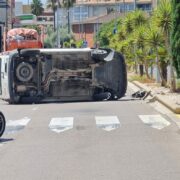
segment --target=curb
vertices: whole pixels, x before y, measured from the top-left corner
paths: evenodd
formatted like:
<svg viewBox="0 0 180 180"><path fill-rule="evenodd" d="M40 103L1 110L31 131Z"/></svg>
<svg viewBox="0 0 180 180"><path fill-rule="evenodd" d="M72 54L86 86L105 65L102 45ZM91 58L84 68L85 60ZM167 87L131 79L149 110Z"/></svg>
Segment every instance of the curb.
<svg viewBox="0 0 180 180"><path fill-rule="evenodd" d="M163 95L153 95L151 91L150 95L156 100L165 106L172 111L177 114L180 114L180 105L175 104L174 102L168 99ZM132 81L134 82L130 82L132 83L139 88L144 90L146 91L150 91L151 89L143 84L137 81Z"/></svg>

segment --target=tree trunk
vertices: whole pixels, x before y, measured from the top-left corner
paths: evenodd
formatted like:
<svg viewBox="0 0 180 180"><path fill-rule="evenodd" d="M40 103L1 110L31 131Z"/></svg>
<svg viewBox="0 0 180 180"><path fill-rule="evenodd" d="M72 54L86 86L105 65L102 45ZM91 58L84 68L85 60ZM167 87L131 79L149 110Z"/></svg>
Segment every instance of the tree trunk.
<svg viewBox="0 0 180 180"><path fill-rule="evenodd" d="M140 76L142 77L144 74L144 67L141 63L139 66Z"/></svg>
<svg viewBox="0 0 180 180"><path fill-rule="evenodd" d="M166 86L166 81L163 76L162 74L161 67L159 61L157 48L156 50L156 66L157 64L158 71L160 75L161 80L161 84L162 86Z"/></svg>
<svg viewBox="0 0 180 180"><path fill-rule="evenodd" d="M54 33L56 31L55 24L56 23L55 18L55 9L53 9L53 13L54 19L53 24L54 22Z"/></svg>
<svg viewBox="0 0 180 180"><path fill-rule="evenodd" d="M145 63L145 69L146 75L148 79L152 79L151 78L148 72L148 66L146 62Z"/></svg>
<svg viewBox="0 0 180 180"><path fill-rule="evenodd" d="M168 53L168 57L170 62L170 90L171 92L175 92L176 88L175 75L174 74L173 61L170 55L171 53L170 41L169 37L169 33L168 30L165 34L166 38L165 36L165 40L166 48Z"/></svg>
<svg viewBox="0 0 180 180"><path fill-rule="evenodd" d="M70 17L69 6L67 10L68 14L68 32L70 35Z"/></svg>
<svg viewBox="0 0 180 180"><path fill-rule="evenodd" d="M167 63L163 62L160 62L160 66L163 78L165 82L166 83L162 83L162 86L166 86L167 84Z"/></svg>
<svg viewBox="0 0 180 180"><path fill-rule="evenodd" d="M175 79L174 70L172 59L170 61L170 75L171 73L170 78L171 76L170 83L170 90L171 92L175 92L176 90L176 83Z"/></svg>
<svg viewBox="0 0 180 180"><path fill-rule="evenodd" d="M134 55L134 57L135 67L134 65L135 69L135 74L138 74L138 66L136 52L136 45L134 43L134 49L133 47L135 57Z"/></svg>
<svg viewBox="0 0 180 180"><path fill-rule="evenodd" d="M138 66L136 62L136 60L134 66L135 74L138 74Z"/></svg>

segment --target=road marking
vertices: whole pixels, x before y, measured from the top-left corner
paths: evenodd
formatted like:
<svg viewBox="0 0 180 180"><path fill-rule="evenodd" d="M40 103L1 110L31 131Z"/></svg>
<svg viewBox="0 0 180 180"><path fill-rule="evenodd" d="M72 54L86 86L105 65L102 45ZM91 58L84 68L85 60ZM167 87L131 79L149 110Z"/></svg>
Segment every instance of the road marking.
<svg viewBox="0 0 180 180"><path fill-rule="evenodd" d="M32 108L33 111L35 111L39 108L37 107Z"/></svg>
<svg viewBox="0 0 180 180"><path fill-rule="evenodd" d="M5 133L9 134L10 133L14 133L21 130L26 126L27 126L27 125L31 119L27 117L24 117L24 118L17 120L9 120L6 122L6 126Z"/></svg>
<svg viewBox="0 0 180 180"><path fill-rule="evenodd" d="M59 133L69 130L73 128L73 122L74 118L72 117L55 117L57 118L52 118L50 124L49 123L49 128L53 131L57 133Z"/></svg>
<svg viewBox="0 0 180 180"><path fill-rule="evenodd" d="M176 114L176 117L179 118L180 118L180 114Z"/></svg>
<svg viewBox="0 0 180 180"><path fill-rule="evenodd" d="M119 120L117 116L95 116L96 124L97 127L102 129L108 131L114 130L120 127L120 123Z"/></svg>
<svg viewBox="0 0 180 180"><path fill-rule="evenodd" d="M139 115L139 118L147 125L153 128L155 128L159 130L160 130L170 125L171 123L164 118L160 115Z"/></svg>

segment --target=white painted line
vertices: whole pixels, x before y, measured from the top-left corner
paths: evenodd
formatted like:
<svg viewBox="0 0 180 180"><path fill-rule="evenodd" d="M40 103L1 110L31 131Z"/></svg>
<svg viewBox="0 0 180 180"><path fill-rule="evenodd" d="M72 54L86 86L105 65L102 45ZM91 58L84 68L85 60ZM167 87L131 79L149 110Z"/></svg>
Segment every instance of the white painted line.
<svg viewBox="0 0 180 180"><path fill-rule="evenodd" d="M55 117L57 118L52 118L50 124L49 123L49 128L53 131L57 133L60 133L73 128L73 122L74 118L72 117Z"/></svg>
<svg viewBox="0 0 180 180"><path fill-rule="evenodd" d="M39 108L37 107L32 108L33 111L35 111Z"/></svg>
<svg viewBox="0 0 180 180"><path fill-rule="evenodd" d="M160 130L170 125L171 123L164 118L160 115L139 115L139 117L145 124L151 126L149 127L155 128L159 130Z"/></svg>
<svg viewBox="0 0 180 180"><path fill-rule="evenodd" d="M120 127L120 123L119 120L117 116L95 116L96 124L97 127L102 129L108 131L114 130Z"/></svg>
<svg viewBox="0 0 180 180"><path fill-rule="evenodd" d="M12 133L13 133L18 131L22 129L28 124L31 119L27 117L24 117L24 118L17 120L9 120L6 122L6 126L5 133L9 133L7 134Z"/></svg>
<svg viewBox="0 0 180 180"><path fill-rule="evenodd" d="M175 115L177 116L175 117L180 118L180 115L178 114Z"/></svg>

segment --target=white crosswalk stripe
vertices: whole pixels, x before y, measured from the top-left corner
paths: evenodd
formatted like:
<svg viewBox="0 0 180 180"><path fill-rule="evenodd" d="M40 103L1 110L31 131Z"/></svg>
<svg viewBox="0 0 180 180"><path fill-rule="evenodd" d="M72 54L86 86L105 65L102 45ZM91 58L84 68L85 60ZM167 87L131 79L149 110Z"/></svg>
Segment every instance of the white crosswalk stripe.
<svg viewBox="0 0 180 180"><path fill-rule="evenodd" d="M55 117L57 118L52 118L49 125L49 128L53 131L57 133L63 132L73 128L73 122L74 118L72 117Z"/></svg>
<svg viewBox="0 0 180 180"><path fill-rule="evenodd" d="M116 129L120 127L120 123L118 117L116 116L95 116L96 124L97 127L107 131L111 131Z"/></svg>
<svg viewBox="0 0 180 180"><path fill-rule="evenodd" d="M147 125L153 128L160 130L170 125L171 123L164 118L160 115L139 115L139 118Z"/></svg>
<svg viewBox="0 0 180 180"><path fill-rule="evenodd" d="M27 125L30 121L31 119L27 117L24 117L24 118L17 120L9 120L6 122L6 126L5 133L7 134L14 133L23 129L24 129L25 125L26 127Z"/></svg>

